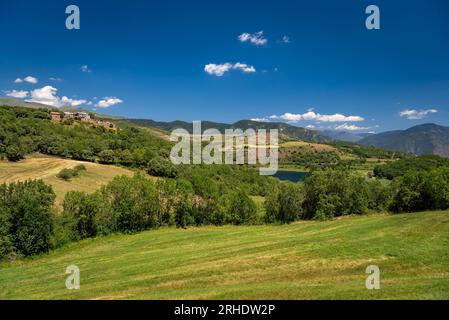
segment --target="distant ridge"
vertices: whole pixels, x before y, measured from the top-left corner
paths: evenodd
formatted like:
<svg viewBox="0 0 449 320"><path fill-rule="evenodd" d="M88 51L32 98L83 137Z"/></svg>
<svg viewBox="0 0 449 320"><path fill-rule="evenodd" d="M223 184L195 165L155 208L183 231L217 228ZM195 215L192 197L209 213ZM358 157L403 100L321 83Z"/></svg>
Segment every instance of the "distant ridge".
<svg viewBox="0 0 449 320"><path fill-rule="evenodd" d="M329 143L333 142L333 139L322 135L319 131L310 130L300 127L293 126L288 124L275 122L260 122L249 120L240 120L240 121L230 124L207 121L201 121L203 131L212 128L218 129L221 133L226 129L240 129L245 130L250 128L255 130L264 129L268 130L271 129L279 129L280 138L286 140L290 139L321 143ZM142 119L127 119L128 122L145 127L154 127L169 132L175 129L180 128L184 129L191 133L192 131L192 123L178 120L170 122L160 122L152 120Z"/></svg>
<svg viewBox="0 0 449 320"><path fill-rule="evenodd" d="M372 135L359 141L359 143L370 145L413 154L433 154L445 157L449 157L449 127L448 127L430 123L412 127L406 130L391 131Z"/></svg>
<svg viewBox="0 0 449 320"><path fill-rule="evenodd" d="M321 134L328 137L338 140L350 142L358 142L368 136L372 135L372 133L354 133L345 131L327 130L323 130L325 131L321 131Z"/></svg>

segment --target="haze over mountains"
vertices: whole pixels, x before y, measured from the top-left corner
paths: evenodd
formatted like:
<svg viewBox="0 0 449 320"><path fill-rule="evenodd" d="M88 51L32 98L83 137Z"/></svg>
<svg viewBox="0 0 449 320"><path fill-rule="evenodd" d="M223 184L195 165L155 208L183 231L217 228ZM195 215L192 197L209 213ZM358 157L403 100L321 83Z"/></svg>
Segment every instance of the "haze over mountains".
<svg viewBox="0 0 449 320"><path fill-rule="evenodd" d="M320 143L331 143L335 140L347 141L413 154L434 154L449 158L449 127L433 124L425 124L412 127L406 130L402 130L390 131L377 134L361 133L357 133L342 131L333 131L329 130L323 131L310 130L302 127L295 126L280 122L259 122L248 120L241 120L234 123L230 124L207 121L202 121L202 131L212 128L219 129L222 133L226 129L240 129L244 130L251 128L256 130L261 129L279 129L279 134L281 139L295 139ZM97 114L100 117L125 121L139 126L156 128L169 132L175 129L182 128L190 132L192 131L192 123L184 121L161 122L148 119L128 119L125 117L116 117ZM53 107L41 104L25 102L20 100L5 98L0 98L0 105L29 107L32 108L46 108L57 109ZM80 111L84 109L68 106L66 106L58 109L63 111Z"/></svg>

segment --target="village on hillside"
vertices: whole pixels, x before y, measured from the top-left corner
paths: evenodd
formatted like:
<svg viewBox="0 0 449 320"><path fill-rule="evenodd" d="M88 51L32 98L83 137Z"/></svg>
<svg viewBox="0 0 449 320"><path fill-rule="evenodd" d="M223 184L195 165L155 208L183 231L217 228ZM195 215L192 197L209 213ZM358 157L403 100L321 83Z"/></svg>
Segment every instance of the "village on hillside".
<svg viewBox="0 0 449 320"><path fill-rule="evenodd" d="M102 120L98 120L93 118L86 112L65 112L62 114L61 112L57 112L53 111L54 112L50 112L51 117L51 121L55 123L59 123L63 120L69 120L67 119L78 120L89 124L101 126L107 129L113 130L117 130L117 126L113 123L109 121Z"/></svg>

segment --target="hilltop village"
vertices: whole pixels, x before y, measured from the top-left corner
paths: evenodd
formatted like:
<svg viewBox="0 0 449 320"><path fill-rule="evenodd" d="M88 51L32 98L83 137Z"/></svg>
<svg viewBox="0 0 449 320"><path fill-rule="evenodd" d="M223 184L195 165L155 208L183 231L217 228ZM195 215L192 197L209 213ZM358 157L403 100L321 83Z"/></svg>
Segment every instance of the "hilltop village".
<svg viewBox="0 0 449 320"><path fill-rule="evenodd" d="M107 129L113 130L117 130L117 128L115 124L109 121L101 120L94 119L89 113L85 112L50 112L52 122L56 123L60 123L63 120L79 120L79 121L94 125L101 126Z"/></svg>

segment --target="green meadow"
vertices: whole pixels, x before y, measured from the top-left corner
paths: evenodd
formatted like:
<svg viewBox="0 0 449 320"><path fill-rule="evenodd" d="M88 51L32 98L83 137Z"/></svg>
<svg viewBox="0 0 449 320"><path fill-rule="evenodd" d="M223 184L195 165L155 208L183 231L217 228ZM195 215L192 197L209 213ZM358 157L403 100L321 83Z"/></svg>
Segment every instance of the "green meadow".
<svg viewBox="0 0 449 320"><path fill-rule="evenodd" d="M354 216L323 222L307 221L284 225L203 227L183 229L165 228L129 235L115 235L84 240L53 251L47 254L0 264L0 299L449 299L449 212L424 212L410 214ZM365 270L368 265L378 265L381 272L381 290L366 290L365 285L366 275ZM65 286L66 275L65 270L68 265L78 265L81 275L81 289L68 291Z"/></svg>

